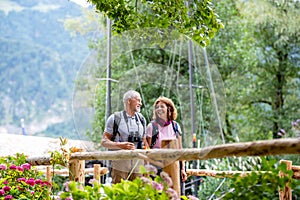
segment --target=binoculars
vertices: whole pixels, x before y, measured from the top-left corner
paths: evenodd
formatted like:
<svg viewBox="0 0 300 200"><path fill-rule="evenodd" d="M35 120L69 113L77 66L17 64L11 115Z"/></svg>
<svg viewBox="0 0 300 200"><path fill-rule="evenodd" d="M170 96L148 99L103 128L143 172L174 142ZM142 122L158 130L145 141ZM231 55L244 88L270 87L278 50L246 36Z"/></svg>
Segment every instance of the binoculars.
<svg viewBox="0 0 300 200"><path fill-rule="evenodd" d="M137 143L137 149L142 149L143 146L142 141L143 143L141 136L140 138L139 132L130 132L129 136L128 137L128 142Z"/></svg>

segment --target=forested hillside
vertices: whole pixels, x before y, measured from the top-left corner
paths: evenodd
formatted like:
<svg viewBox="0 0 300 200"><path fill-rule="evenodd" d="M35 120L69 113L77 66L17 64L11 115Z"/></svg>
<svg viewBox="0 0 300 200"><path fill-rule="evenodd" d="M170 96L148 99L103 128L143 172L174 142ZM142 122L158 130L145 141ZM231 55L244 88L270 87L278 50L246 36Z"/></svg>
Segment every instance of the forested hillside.
<svg viewBox="0 0 300 200"><path fill-rule="evenodd" d="M27 0L5 0L0 2L0 49L1 53L0 60L0 96L1 100L0 109L0 133L12 133L17 134L21 133L21 124L20 120L24 117L26 134L30 135L34 134L52 136L63 135L72 138L76 138L73 128L71 107L72 101L73 85L76 74L82 62L89 52L87 44L88 39L79 35L73 36L64 28L64 20L80 16L82 13L82 9L79 5L67 0L56 0L58 1L44 0L35 1Z"/></svg>

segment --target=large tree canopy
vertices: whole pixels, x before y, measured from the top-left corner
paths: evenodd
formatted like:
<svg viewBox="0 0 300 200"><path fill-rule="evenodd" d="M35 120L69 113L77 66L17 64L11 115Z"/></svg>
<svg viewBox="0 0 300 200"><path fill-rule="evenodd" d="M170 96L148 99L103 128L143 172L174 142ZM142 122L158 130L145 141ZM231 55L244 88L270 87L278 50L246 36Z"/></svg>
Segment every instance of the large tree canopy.
<svg viewBox="0 0 300 200"><path fill-rule="evenodd" d="M87 0L95 5L97 10L103 13L113 21L112 26L113 33L120 33L127 30L139 28L147 28L151 27L160 28L174 28L178 31L188 36L196 41L203 46L208 45L210 41L223 25L213 9L213 5L210 0L195 1L157 0L149 1L143 0L139 1L119 0Z"/></svg>
<svg viewBox="0 0 300 200"><path fill-rule="evenodd" d="M222 0L217 5L216 10L219 13L226 28L218 33L208 48L209 54L217 65L222 75L226 90L227 119L226 120L227 130L226 134L238 137L242 140L249 140L273 138L280 137L279 131L285 128L287 135L292 136L292 134L287 131L291 129L291 121L298 117L299 111L299 33L299 2L275 1L234 1L230 0L226 1Z"/></svg>

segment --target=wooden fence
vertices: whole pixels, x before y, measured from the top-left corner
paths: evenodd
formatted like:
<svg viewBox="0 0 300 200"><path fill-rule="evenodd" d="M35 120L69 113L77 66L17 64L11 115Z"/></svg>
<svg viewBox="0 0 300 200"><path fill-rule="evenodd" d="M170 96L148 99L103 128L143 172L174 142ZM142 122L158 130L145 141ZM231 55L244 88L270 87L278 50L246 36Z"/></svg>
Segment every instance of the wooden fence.
<svg viewBox="0 0 300 200"><path fill-rule="evenodd" d="M206 160L215 158L234 157L259 156L293 154L300 154L300 138L295 139L286 139L264 140L252 142L235 143L229 144L219 145L198 149L194 148L182 149L162 149L140 150L129 150L109 151L87 152L83 152L73 153L70 158L70 165L69 167L70 173L74 175L74 180L82 182L81 177L85 174L83 164L85 160L116 160L139 159L143 159L150 162L156 162L159 160L164 160L169 164L171 161L171 170L178 169L178 161L183 160L187 161L196 160ZM34 166L41 165L50 165L50 157L33 157L27 159L27 162ZM286 189L280 192L280 200L291 200L291 190ZM175 185L179 178L173 175L172 179L175 180ZM292 164L288 164L289 169L293 169ZM172 145L166 145L169 147L174 148ZM168 141L167 144L172 143L172 141ZM193 172L189 171L187 172L191 174ZM295 165L294 168L298 168Z"/></svg>
<svg viewBox="0 0 300 200"><path fill-rule="evenodd" d="M254 172L258 174L259 173L271 173L267 171L223 171L199 169L188 169L187 171L187 175L190 176L208 176L218 178L226 178L224 177L230 178L237 174L242 177L246 176L249 174ZM294 166L292 165L292 161L284 160L279 161L286 164L287 170L292 170L293 172L292 178L300 180L300 166ZM289 185L289 183L286 183L286 185L283 190L280 190L279 193L280 200L292 200L292 189ZM282 172L278 175L281 176L285 176Z"/></svg>
<svg viewBox="0 0 300 200"><path fill-rule="evenodd" d="M93 168L84 168L84 169L82 174L78 173L77 172L77 176L76 181L80 182L84 182L84 176L88 174L92 174L94 179L100 182L100 177L103 175L107 174L108 170L106 167L101 167L101 165L99 164L95 164L94 163ZM46 168L40 169L36 169L44 174L45 174L46 178L48 182L52 182L53 175L60 175L69 176L70 181L71 180L75 180L75 177L73 173L71 172L72 170L68 168L58 169L52 169L51 166L48 165L44 167Z"/></svg>

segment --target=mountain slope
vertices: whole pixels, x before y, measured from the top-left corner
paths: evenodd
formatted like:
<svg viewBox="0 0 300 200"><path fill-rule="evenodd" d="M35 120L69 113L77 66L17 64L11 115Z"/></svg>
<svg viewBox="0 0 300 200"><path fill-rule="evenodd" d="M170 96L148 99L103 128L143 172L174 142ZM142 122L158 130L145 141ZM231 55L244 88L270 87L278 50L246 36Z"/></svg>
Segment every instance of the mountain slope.
<svg viewBox="0 0 300 200"><path fill-rule="evenodd" d="M0 63L0 129L3 132L14 133L20 133L20 120L24 118L27 134L49 135L55 137L59 135L66 134L75 138L72 122L71 106L72 102L73 83L81 63L88 53L88 38L78 35L72 38L70 33L64 29L64 20L82 15L81 14L81 7L67 0L59 0L55 1L45 0L34 1L24 0L19 0L11 1L5 0L0 2L0 52L1 50ZM57 125L60 128L50 128Z"/></svg>

